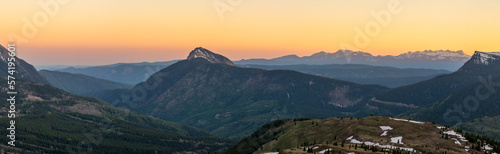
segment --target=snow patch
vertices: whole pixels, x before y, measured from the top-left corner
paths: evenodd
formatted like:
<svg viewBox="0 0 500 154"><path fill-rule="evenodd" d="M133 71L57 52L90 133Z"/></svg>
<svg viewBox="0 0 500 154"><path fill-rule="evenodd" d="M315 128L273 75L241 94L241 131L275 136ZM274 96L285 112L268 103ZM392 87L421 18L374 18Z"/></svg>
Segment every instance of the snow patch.
<svg viewBox="0 0 500 154"><path fill-rule="evenodd" d="M460 145L461 147L462 144L455 138L450 139L453 140L455 144Z"/></svg>
<svg viewBox="0 0 500 154"><path fill-rule="evenodd" d="M330 148L328 149L324 149L326 150L319 151L319 153L325 153L327 151L332 151L332 149Z"/></svg>
<svg viewBox="0 0 500 154"><path fill-rule="evenodd" d="M350 140L354 137L352 136L351 136L346 139L346 140Z"/></svg>
<svg viewBox="0 0 500 154"><path fill-rule="evenodd" d="M387 136L388 131L394 129L392 127L388 126L378 126L384 131L382 135L381 133L381 136Z"/></svg>
<svg viewBox="0 0 500 154"><path fill-rule="evenodd" d="M384 131L382 135L381 133L381 136L387 136L388 131Z"/></svg>
<svg viewBox="0 0 500 154"><path fill-rule="evenodd" d="M401 121L406 121L412 123L420 124L424 124L424 122L417 121L404 119L393 118L389 118L392 120Z"/></svg>
<svg viewBox="0 0 500 154"><path fill-rule="evenodd" d="M386 149L399 149L407 151L409 151L413 152L415 150L412 148L401 147L389 145L381 145L378 143L376 143L368 141L362 142L358 140L354 139L353 140L353 136L351 136L346 139L347 140L351 140L351 143L359 144L363 144L371 146L375 146ZM401 136L397 137L391 138L391 142L394 143L398 143L398 140L400 144L403 144L402 140L403 138L404 137Z"/></svg>
<svg viewBox="0 0 500 154"><path fill-rule="evenodd" d="M364 143L355 139L353 139L352 138L351 143L357 144L361 144Z"/></svg>
<svg viewBox="0 0 500 154"><path fill-rule="evenodd" d="M366 145L372 146L376 144L372 142L367 141L363 143ZM377 144L378 144L378 143L377 142Z"/></svg>
<svg viewBox="0 0 500 154"><path fill-rule="evenodd" d="M393 130L393 128L389 126L378 126L384 131Z"/></svg>
<svg viewBox="0 0 500 154"><path fill-rule="evenodd" d="M459 139L460 139L460 141L464 142L468 142L468 140L460 134L459 134L452 130L448 131L446 131L442 133L455 136Z"/></svg>
<svg viewBox="0 0 500 154"><path fill-rule="evenodd" d="M484 149L487 150L493 150L493 148L491 147L488 146L490 145L485 145Z"/></svg>
<svg viewBox="0 0 500 154"><path fill-rule="evenodd" d="M403 137L401 136L397 137L395 137L391 138L391 142L394 143L401 144L405 144L402 142ZM399 143L398 142L399 140Z"/></svg>

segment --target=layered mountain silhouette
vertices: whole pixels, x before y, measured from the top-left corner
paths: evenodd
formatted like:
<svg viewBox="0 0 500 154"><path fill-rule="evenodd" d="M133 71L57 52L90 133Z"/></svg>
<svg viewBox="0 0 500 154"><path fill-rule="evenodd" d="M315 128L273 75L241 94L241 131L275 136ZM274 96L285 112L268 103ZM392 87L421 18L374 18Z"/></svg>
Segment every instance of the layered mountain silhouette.
<svg viewBox="0 0 500 154"><path fill-rule="evenodd" d="M246 67L270 70L292 70L308 74L316 75L331 78L363 84L375 84L385 86L392 88L408 85L433 78L439 75L451 73L449 71L443 70L430 69L408 68L400 68L385 66L376 66L360 64L339 64L317 65L308 65L303 64L299 65L244 65L241 67Z"/></svg>
<svg viewBox="0 0 500 154"><path fill-rule="evenodd" d="M179 123L169 122L113 106L106 102L95 98L78 96L48 85L48 81L34 69L32 65L21 59L17 59L16 68L16 104L16 119L11 119L6 117L10 104L6 100L0 103L3 108L1 112L6 115L0 117L0 127L6 128L10 127L10 119L16 121L16 138L15 147L10 147L4 144L11 140L7 137L0 138L0 148L2 152L25 153L177 153L205 153L209 151L223 151L234 144L234 140L212 137L212 133ZM45 75L50 74L50 79L54 81L63 82L67 87L73 79L74 86L66 88L78 88L80 79L89 80L88 77L66 73L62 74L62 78L53 76L59 76L61 72L40 71ZM11 97L7 94L8 88L0 88L0 99L5 100ZM5 59L8 51L1 47L2 65L7 66ZM0 81L0 87L8 87L7 77L1 76ZM108 82L97 82L102 79L89 79L97 84L107 85ZM2 76L7 74L3 69Z"/></svg>
<svg viewBox="0 0 500 154"><path fill-rule="evenodd" d="M15 75L13 76L17 79L21 79L23 80L37 82L45 84L49 84L49 82L42 76L41 76L33 66L22 59L16 57ZM1 45L0 46L0 56L1 60L0 62L0 66L2 66L0 70L0 76L3 77L7 77L9 73L8 72L8 64L9 52L6 48Z"/></svg>
<svg viewBox="0 0 500 154"><path fill-rule="evenodd" d="M427 50L423 51L409 52L395 56L387 55L389 56L374 56L369 53L358 51L340 50L334 53L320 52L308 56L300 57L296 55L291 55L270 59L251 59L236 61L236 65L247 65L251 64L258 65L285 65L308 64L312 65L335 64L363 64L381 66L389 66L401 68L419 68L442 69L452 71L456 70L471 57L460 51L439 50L435 51Z"/></svg>
<svg viewBox="0 0 500 154"><path fill-rule="evenodd" d="M73 74L65 72L42 70L38 72L43 76L43 77L49 81L52 86L56 87L71 93L79 95L84 95L88 93L92 93L98 91L113 89L129 89L133 86L120 83L103 79L100 79L80 74Z"/></svg>
<svg viewBox="0 0 500 154"><path fill-rule="evenodd" d="M271 71L233 66L225 57L215 54L203 48L197 48L190 53L187 60L180 61L154 74L146 81L137 85L125 95L138 97L122 99L124 95L111 90L110 95L101 95L101 99L111 102L119 102L130 101L135 103L129 107L136 111L163 119L183 123L210 131L220 136L231 137L239 137L249 134L267 122L283 118L308 117L318 118L344 115L344 112L354 112L377 93L387 90L389 88L373 85L360 85L354 83L305 74L293 71L279 70Z"/></svg>
<svg viewBox="0 0 500 154"><path fill-rule="evenodd" d="M145 62L141 63L121 63L109 65L99 66L93 66L80 68L76 67L70 67L62 69L56 69L56 71L72 73L73 74L82 74L93 77L126 84L130 85L134 85L144 81L149 78L152 74L178 61L177 59L172 61L159 62L149 63Z"/></svg>

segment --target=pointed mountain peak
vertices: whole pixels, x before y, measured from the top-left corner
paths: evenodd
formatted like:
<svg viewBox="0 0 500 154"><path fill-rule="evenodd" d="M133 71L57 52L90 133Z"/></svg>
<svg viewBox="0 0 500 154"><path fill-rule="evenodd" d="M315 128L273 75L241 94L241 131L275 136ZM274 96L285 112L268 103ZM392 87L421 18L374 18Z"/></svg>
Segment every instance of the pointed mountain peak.
<svg viewBox="0 0 500 154"><path fill-rule="evenodd" d="M473 56L472 56L470 60L476 64L480 64L487 65L494 63L499 63L500 61L500 52L484 52L476 51Z"/></svg>
<svg viewBox="0 0 500 154"><path fill-rule="evenodd" d="M207 60L212 63L220 63L227 64L233 66L234 66L234 63L226 57L223 56L219 54L214 53L202 47L198 47L191 51L188 57L187 56L187 60L190 60L196 58L203 58Z"/></svg>

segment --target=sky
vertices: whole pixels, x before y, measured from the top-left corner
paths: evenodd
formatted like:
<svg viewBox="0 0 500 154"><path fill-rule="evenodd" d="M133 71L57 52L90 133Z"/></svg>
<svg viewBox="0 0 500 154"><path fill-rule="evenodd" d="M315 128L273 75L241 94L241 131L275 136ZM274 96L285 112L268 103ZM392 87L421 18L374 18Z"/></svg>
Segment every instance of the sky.
<svg viewBox="0 0 500 154"><path fill-rule="evenodd" d="M461 50L470 55L475 51L500 51L500 1L494 0L473 1L469 0L327 0L140 0L41 0L37 1L27 0L1 0L0 19L5 22L0 25L0 44L6 47L8 43L15 43L18 56L37 66L48 65L101 65L122 62L152 62L186 58L190 51L197 47L201 46L234 60L254 58L272 58L292 54L307 56L320 51L335 52L340 49L347 49L368 52L374 55L396 55L410 51L435 50Z"/></svg>

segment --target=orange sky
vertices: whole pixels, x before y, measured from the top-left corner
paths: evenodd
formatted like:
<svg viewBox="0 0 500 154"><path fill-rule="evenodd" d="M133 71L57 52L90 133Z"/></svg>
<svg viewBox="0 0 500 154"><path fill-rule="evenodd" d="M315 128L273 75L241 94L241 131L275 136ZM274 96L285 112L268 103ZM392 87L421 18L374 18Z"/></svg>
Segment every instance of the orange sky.
<svg viewBox="0 0 500 154"><path fill-rule="evenodd" d="M253 58L271 58L291 54L303 56L321 51L334 52L341 48L356 49L378 55L394 55L409 51L446 49L453 50L462 50L471 55L475 50L486 51L500 51L500 1L492 0L475 1L463 0L375 0L371 1L351 0L144 0L42 0L38 1L24 0L3 0L0 17L4 23L0 25L0 43L6 46L10 36L16 35L24 39L17 39L18 55L24 59L35 65L99 65L123 62L162 61L185 58L192 49L201 46L234 60ZM390 20L378 20L372 13L381 14L385 12L390 15ZM367 36L356 44L355 39L361 36L357 29ZM38 2L56 2L46 8ZM27 24L35 26L36 32L26 30ZM227 9L221 13L217 9Z"/></svg>

